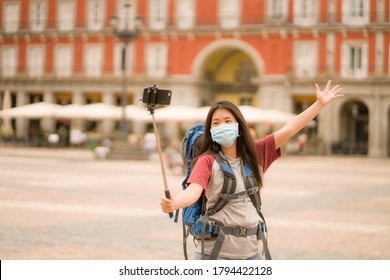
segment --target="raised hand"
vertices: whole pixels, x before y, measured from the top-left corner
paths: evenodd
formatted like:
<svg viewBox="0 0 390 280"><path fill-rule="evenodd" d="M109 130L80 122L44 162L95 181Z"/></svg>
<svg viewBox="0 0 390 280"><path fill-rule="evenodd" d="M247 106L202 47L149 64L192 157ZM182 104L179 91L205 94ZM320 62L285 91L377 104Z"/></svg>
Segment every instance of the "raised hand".
<svg viewBox="0 0 390 280"><path fill-rule="evenodd" d="M329 80L324 90L322 92L320 89L317 83L315 84L316 88L316 90L317 100L324 106L331 102L332 101L337 98L339 98L345 96L341 93L342 89L339 85L337 85L332 88L331 87L331 80Z"/></svg>

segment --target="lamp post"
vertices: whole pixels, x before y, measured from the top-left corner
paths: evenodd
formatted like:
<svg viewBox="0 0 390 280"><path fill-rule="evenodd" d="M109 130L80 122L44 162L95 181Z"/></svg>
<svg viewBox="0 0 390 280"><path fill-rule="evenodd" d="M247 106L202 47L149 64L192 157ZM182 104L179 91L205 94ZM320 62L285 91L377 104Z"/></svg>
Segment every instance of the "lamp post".
<svg viewBox="0 0 390 280"><path fill-rule="evenodd" d="M119 9L122 16L120 18L115 14L112 15L110 19L110 25L115 36L121 40L124 44L122 51L122 55L121 66L123 76L122 81L122 96L121 100L122 114L120 125L121 139L126 141L127 134L126 106L128 102L127 89L127 71L126 58L127 48L131 40L135 39L139 36L141 27L141 18L138 16L134 16L134 18L131 18L130 14L130 7L131 5L126 1L123 6L123 10Z"/></svg>

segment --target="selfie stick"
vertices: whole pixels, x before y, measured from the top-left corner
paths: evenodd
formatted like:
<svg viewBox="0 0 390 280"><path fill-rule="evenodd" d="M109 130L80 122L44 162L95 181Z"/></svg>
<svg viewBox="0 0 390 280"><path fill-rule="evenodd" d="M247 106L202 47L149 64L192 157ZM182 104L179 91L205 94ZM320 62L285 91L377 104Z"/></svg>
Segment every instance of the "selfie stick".
<svg viewBox="0 0 390 280"><path fill-rule="evenodd" d="M155 132L156 138L157 146L160 162L162 172L163 176L164 184L165 197L169 199L170 199L170 193L167 182L165 170L163 162L162 153L161 149L160 140L154 115L154 105L156 104L148 104L148 106L147 107L152 116L153 127ZM173 212L169 213L169 217L172 219L174 216Z"/></svg>

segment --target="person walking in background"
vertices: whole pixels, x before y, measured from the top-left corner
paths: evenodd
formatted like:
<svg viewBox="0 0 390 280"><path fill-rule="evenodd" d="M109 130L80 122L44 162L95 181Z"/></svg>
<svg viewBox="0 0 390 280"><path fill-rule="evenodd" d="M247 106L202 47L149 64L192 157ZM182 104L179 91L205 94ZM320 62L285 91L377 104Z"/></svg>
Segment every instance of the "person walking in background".
<svg viewBox="0 0 390 280"><path fill-rule="evenodd" d="M157 146L156 139L156 135L152 132L147 132L144 137L142 147L144 151L145 151L147 155L149 160L151 159L153 154L156 150Z"/></svg>
<svg viewBox="0 0 390 280"><path fill-rule="evenodd" d="M307 134L303 133L302 133L298 135L297 140L298 145L299 149L299 153L302 155L304 155L306 152L307 136Z"/></svg>
<svg viewBox="0 0 390 280"><path fill-rule="evenodd" d="M166 162L169 168L172 172L174 174L184 174L184 166L183 161L179 152L176 148L175 142L174 140L169 143L169 144L164 150L164 154Z"/></svg>
<svg viewBox="0 0 390 280"><path fill-rule="evenodd" d="M187 182L187 188L178 195L169 199L162 197L160 203L163 213L171 213L178 209L187 207L195 203L204 191L207 198L206 213L217 200L223 186L224 177L223 172L216 160L216 153L221 154L226 159L233 170L236 180L236 194L242 193L238 197L230 199L221 211L210 215L209 221L211 224L222 225L221 230L230 229L224 233L226 237L218 255L218 259L263 259L262 253L259 249L258 229L256 234L250 233L264 223L246 191L244 179L244 165L249 166L252 171L259 189L263 187L263 174L275 160L281 156L280 148L284 144L314 118L328 104L334 100L343 96L342 89L339 85L332 87L329 80L324 90L320 90L319 86L315 83L317 100L308 108L293 119L288 122L280 129L255 142L251 135L249 128L242 114L237 106L227 101L218 102L211 107L206 118L203 147ZM214 247L217 237L222 233L218 232L212 238L201 241L197 239L197 248L195 254L195 259L209 259ZM235 229L239 229L239 234L234 234ZM248 234L240 234L244 232Z"/></svg>

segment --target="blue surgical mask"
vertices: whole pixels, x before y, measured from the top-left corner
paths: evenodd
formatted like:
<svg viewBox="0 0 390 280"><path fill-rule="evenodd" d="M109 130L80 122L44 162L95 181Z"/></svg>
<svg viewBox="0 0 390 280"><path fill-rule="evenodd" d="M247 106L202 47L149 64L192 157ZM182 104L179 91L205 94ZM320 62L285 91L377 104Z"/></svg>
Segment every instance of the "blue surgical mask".
<svg viewBox="0 0 390 280"><path fill-rule="evenodd" d="M222 124L217 126L210 129L211 136L213 141L225 147L229 147L233 145L235 141L238 136L238 123L233 123L235 124Z"/></svg>

